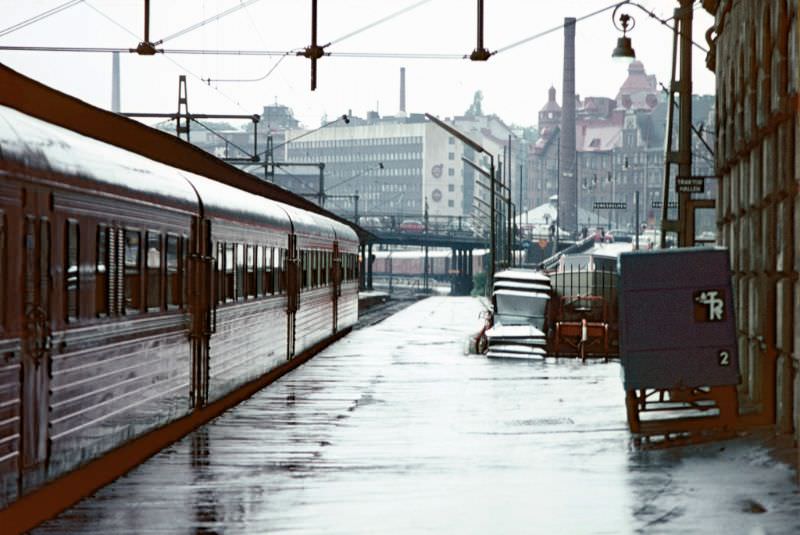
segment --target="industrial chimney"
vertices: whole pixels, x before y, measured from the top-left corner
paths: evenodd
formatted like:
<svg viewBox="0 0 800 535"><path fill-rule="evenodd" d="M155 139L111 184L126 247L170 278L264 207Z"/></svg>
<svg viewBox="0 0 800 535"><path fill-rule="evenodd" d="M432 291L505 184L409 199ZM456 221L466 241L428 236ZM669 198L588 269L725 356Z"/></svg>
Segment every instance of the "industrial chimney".
<svg viewBox="0 0 800 535"><path fill-rule="evenodd" d="M400 67L400 102L399 117L407 117L406 108L406 98L405 75L405 67Z"/></svg>
<svg viewBox="0 0 800 535"><path fill-rule="evenodd" d="M559 154L559 161L558 226L571 233L575 233L578 229L578 198L576 169L576 113L575 80L575 27L576 19L568 17L564 21L564 54L563 77L563 106L561 120Z"/></svg>
<svg viewBox="0 0 800 535"><path fill-rule="evenodd" d="M119 52L112 52L112 88L111 107L111 111L115 113L120 113L121 109L120 100L120 75Z"/></svg>

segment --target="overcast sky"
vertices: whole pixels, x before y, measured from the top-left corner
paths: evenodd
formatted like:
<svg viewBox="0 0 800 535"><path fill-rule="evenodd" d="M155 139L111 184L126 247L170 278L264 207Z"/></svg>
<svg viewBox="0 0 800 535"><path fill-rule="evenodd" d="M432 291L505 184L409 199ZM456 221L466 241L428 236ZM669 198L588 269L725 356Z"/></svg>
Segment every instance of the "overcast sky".
<svg viewBox="0 0 800 535"><path fill-rule="evenodd" d="M310 92L309 60L288 55L266 79L250 83L201 82L200 78L258 78L266 74L279 58L201 55L159 55L151 57L126 54L121 57L122 111L173 112L177 109L177 75L188 74L189 110L196 113L260 114L262 106L276 101L292 108L304 125L315 127L325 113L331 118L351 110L357 116L378 108L382 115L397 113L399 104L399 67L407 67L407 111L428 112L444 117L465 112L478 88L484 92L483 112L497 114L508 123L534 125L551 83L561 96L563 29L502 52L483 63L460 59L404 59L327 57L320 60L317 91ZM334 53L469 54L476 46L476 0L431 0L381 25L340 41L344 36L421 0L319 0L319 43L335 42L328 50ZM310 44L310 0L259 0L218 21L165 42L162 48L289 51ZM87 0L32 25L0 37L0 45L103 47L134 48L143 37L143 0ZM0 62L42 82L98 106L110 108L112 55L105 53L67 53L0 51ZM610 0L485 0L485 48L496 50L563 23L564 16L581 17L614 3ZM613 27L610 10L578 23L576 31L576 90L581 95L614 97L626 74L626 66L612 62L610 55L620 33ZM151 0L151 38L154 42L238 4L239 0ZM630 33L639 61L662 82L668 82L671 59L672 33L637 8L624 9L637 19L637 27ZM1 29L63 4L65 0L0 0ZM705 68L705 52L694 49L694 93L713 94L715 76ZM697 5L694 23L694 41L706 47L704 35L714 20ZM663 18L670 17L678 2L670 0L639 0Z"/></svg>

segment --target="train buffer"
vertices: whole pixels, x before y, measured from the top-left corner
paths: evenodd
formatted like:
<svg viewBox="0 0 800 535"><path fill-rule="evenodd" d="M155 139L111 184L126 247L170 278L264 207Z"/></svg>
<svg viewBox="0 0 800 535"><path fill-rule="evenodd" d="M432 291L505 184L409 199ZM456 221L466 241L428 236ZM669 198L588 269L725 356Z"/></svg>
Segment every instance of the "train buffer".
<svg viewBox="0 0 800 535"><path fill-rule="evenodd" d="M648 443L684 443L731 436L735 429L738 409L736 385L740 382L729 258L727 249L713 248L624 253L620 258L620 350L629 430Z"/></svg>

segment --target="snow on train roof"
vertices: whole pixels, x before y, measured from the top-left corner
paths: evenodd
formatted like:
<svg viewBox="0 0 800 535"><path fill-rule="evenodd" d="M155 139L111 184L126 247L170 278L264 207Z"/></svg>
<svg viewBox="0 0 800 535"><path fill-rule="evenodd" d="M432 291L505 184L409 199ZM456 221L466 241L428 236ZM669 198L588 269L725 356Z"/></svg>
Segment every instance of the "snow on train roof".
<svg viewBox="0 0 800 535"><path fill-rule="evenodd" d="M29 168L53 171L67 175L76 175L103 185L115 187L141 195L146 195L195 211L197 207L197 195L201 198L205 209L218 215L253 221L289 229L289 217L304 233L334 238L334 223L337 233L355 241L359 239L352 229L331 219L253 194L199 175L163 164L122 148L94 139L36 118L0 104L0 158L17 162Z"/></svg>
<svg viewBox="0 0 800 535"><path fill-rule="evenodd" d="M276 203L286 211L294 226L294 232L298 234L321 236L335 240L335 234L331 224L332 220L320 215L300 209L296 207L282 203Z"/></svg>
<svg viewBox="0 0 800 535"><path fill-rule="evenodd" d="M493 275L495 280L501 279L534 282L541 282L549 284L551 278L539 271L520 269L509 269L497 272Z"/></svg>
<svg viewBox="0 0 800 535"><path fill-rule="evenodd" d="M341 241L345 240L348 241L358 243L359 239L358 235L355 230L351 227L345 224L335 220L331 220L331 223L336 234L338 240Z"/></svg>
<svg viewBox="0 0 800 535"><path fill-rule="evenodd" d="M279 202L240 190L236 188L190 172L181 171L182 175L194 186L203 202L204 213L239 220L248 220L258 224L266 224L285 229L288 234L290 227L289 218Z"/></svg>
<svg viewBox="0 0 800 535"><path fill-rule="evenodd" d="M52 171L67 175L76 175L100 184L119 188L140 194L149 195L187 208L196 209L197 197L191 187L178 173L175 169L137 154L46 122L5 106L0 107L0 158L15 161L28 168Z"/></svg>

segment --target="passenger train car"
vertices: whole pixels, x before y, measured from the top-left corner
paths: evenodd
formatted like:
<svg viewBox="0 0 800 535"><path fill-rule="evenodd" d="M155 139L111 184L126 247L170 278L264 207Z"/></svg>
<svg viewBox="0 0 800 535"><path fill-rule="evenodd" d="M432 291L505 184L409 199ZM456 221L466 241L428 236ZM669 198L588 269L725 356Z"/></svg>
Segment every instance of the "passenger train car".
<svg viewBox="0 0 800 535"><path fill-rule="evenodd" d="M192 413L356 323L358 311L358 238L353 229L339 222L169 166L35 118L8 107L0 106L0 509L28 491L154 429Z"/></svg>

